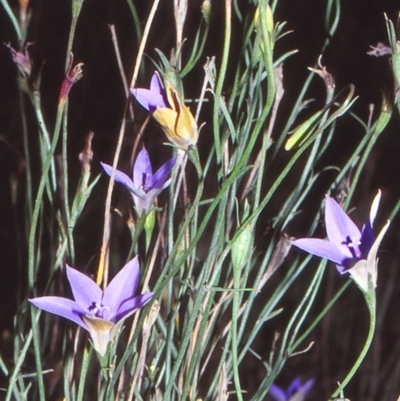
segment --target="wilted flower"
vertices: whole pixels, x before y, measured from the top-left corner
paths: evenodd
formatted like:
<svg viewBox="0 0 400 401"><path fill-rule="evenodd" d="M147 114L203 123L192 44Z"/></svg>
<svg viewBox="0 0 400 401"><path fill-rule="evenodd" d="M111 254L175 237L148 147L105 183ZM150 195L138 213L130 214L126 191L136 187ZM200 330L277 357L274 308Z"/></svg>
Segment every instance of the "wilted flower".
<svg viewBox="0 0 400 401"><path fill-rule="evenodd" d="M73 85L79 80L83 77L83 72L82 68L84 64L83 63L79 63L72 67L74 58L71 52L70 57L69 65L66 74L61 86L59 98L60 104L66 101L68 97L70 91Z"/></svg>
<svg viewBox="0 0 400 401"><path fill-rule="evenodd" d="M338 270L341 274L348 272L364 292L368 290L369 279L376 288L377 276L377 262L376 257L378 248L389 225L389 220L375 240L373 229L373 224L379 204L381 193L379 190L372 204L369 218L363 227L361 232L336 201L326 194L325 215L325 221L328 240L309 238L297 239L291 243L296 246L314 255L331 260L335 263Z"/></svg>
<svg viewBox="0 0 400 401"><path fill-rule="evenodd" d="M286 391L274 384L270 386L269 393L271 394L275 401L303 401L309 391L313 385L315 380L311 379L307 381L303 384L300 378L295 378L291 383Z"/></svg>
<svg viewBox="0 0 400 401"><path fill-rule="evenodd" d="M14 62L17 66L23 75L27 78L31 75L31 69L32 69L30 56L28 52L28 48L34 43L29 42L27 43L26 43L24 47L23 52L19 52L14 49L10 44L5 44L5 45L9 50L11 53Z"/></svg>
<svg viewBox="0 0 400 401"><path fill-rule="evenodd" d="M372 50L367 51L367 54L372 56L379 57L392 54L392 49L381 42L378 42L376 46L370 45L370 49Z"/></svg>
<svg viewBox="0 0 400 401"><path fill-rule="evenodd" d="M92 339L94 348L103 357L106 353L109 342L113 339L115 327L133 312L142 307L151 299L154 293L147 293L135 296L139 281L139 267L138 258L136 257L123 267L110 283L104 292L94 281L77 270L66 266L67 276L75 301L65 298L54 296L46 296L28 300L37 307L48 312L61 316L74 322L89 332Z"/></svg>
<svg viewBox="0 0 400 401"><path fill-rule="evenodd" d="M133 169L133 179L124 173L118 170L116 170L114 179L125 186L130 192L139 216L141 216L143 213L148 214L158 194L170 184L171 179L167 179L167 177L176 163L176 157L174 157L160 167L154 175L153 174L151 165L148 153L143 146L136 159ZM102 163L101 164L106 173L111 176L112 170L112 166Z"/></svg>
<svg viewBox="0 0 400 401"><path fill-rule="evenodd" d="M153 112L153 116L161 126L169 140L178 147L186 151L189 147L196 146L198 138L198 128L190 109L183 103L177 91L169 81L165 90L157 72L154 72L149 89L143 88L132 88L131 91L136 100L147 110Z"/></svg>

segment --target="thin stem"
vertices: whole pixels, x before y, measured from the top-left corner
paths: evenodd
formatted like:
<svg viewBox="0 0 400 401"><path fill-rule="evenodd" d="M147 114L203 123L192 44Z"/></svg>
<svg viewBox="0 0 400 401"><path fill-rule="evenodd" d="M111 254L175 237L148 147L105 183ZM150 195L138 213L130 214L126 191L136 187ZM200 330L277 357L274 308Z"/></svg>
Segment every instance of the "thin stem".
<svg viewBox="0 0 400 401"><path fill-rule="evenodd" d="M36 233L40 212L42 205L42 200L46 184L48 181L48 176L51 164L52 165L54 153L58 142L60 131L65 102L60 102L59 104L53 139L44 164L41 178L35 201L35 204L32 217L32 222L29 235L28 246L28 282L29 290L32 291L34 287L35 278L36 252Z"/></svg>
<svg viewBox="0 0 400 401"><path fill-rule="evenodd" d="M370 287L368 292L363 292L366 303L369 311L370 319L369 329L365 344L353 366L349 372L346 377L341 383L337 389L332 395L331 398L333 399L339 396L339 395L344 389L353 377L364 359L368 351L373 340L376 322L376 297L375 290L370 282Z"/></svg>
<svg viewBox="0 0 400 401"><path fill-rule="evenodd" d="M65 104L65 109L63 129L62 140L62 161L63 189L62 193L64 204L65 221L67 229L68 247L69 252L70 262L73 265L75 261L75 254L73 236L73 229L71 229L71 218L69 201L68 178L68 165L67 158L68 154L67 149L68 129L68 99Z"/></svg>
<svg viewBox="0 0 400 401"><path fill-rule="evenodd" d="M13 26L18 39L19 44L22 45L22 44L24 40L24 36L21 29L17 19L7 1L8 0L0 0L0 1L4 8L8 16L8 17L11 22Z"/></svg>
<svg viewBox="0 0 400 401"><path fill-rule="evenodd" d="M224 47L222 56L221 65L216 86L215 95L215 99L213 111L213 125L215 146L217 162L219 164L221 161L221 149L220 126L219 122L220 104L224 82L227 69L229 54L231 38L231 34L232 26L231 22L232 16L232 0L225 0L225 26Z"/></svg>
<svg viewBox="0 0 400 401"><path fill-rule="evenodd" d="M105 205L104 222L102 244L96 281L99 286L103 281L103 285L106 286L106 282L105 275L107 275L106 260L108 254L110 233L111 226L110 222L111 216L110 217L111 199L113 190L115 173L119 158L122 146L125 131L126 119L125 117L127 113L130 97L127 97L126 103L116 149L114 156L113 166L108 187ZM135 67L131 83L131 88L135 85L139 69L145 46L147 42L149 32L160 0L155 0L151 9L149 17L147 21L142 40L140 44Z"/></svg>
<svg viewBox="0 0 400 401"><path fill-rule="evenodd" d="M72 19L69 34L67 47L65 65L65 72L67 72L69 67L70 59L70 55L72 50L73 42L75 36L75 32L77 23L81 10L83 4L83 0L73 0L72 3Z"/></svg>

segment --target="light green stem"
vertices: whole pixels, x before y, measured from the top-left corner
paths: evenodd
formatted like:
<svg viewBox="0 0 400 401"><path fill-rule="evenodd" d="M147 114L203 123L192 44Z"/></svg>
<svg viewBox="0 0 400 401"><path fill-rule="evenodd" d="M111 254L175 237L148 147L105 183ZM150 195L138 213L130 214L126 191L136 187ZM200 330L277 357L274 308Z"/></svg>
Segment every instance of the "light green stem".
<svg viewBox="0 0 400 401"><path fill-rule="evenodd" d="M366 341L362 350L356 361L344 380L341 383L334 393L332 394L331 399L333 399L339 396L355 374L360 366L366 355L371 345L374 334L376 322L376 299L375 290L370 282L370 287L368 292L363 292L370 316L370 322L368 335Z"/></svg>

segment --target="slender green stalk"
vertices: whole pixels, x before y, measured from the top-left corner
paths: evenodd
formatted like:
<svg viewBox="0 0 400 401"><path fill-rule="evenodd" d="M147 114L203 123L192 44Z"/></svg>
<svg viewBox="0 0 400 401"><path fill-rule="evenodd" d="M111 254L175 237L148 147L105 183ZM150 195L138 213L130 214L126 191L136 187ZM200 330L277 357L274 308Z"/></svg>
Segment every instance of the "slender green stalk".
<svg viewBox="0 0 400 401"><path fill-rule="evenodd" d="M351 380L358 370L366 355L371 345L374 336L376 321L376 297L375 290L372 283L370 281L369 289L367 292L363 292L370 318L368 334L364 345L357 359L347 375L344 380L340 383L339 387L335 390L331 397L333 399L337 397L344 390L347 385Z"/></svg>
<svg viewBox="0 0 400 401"><path fill-rule="evenodd" d="M26 201L27 217L26 224L29 226L32 216L32 207L33 199L32 180L31 159L29 149L29 141L28 128L26 116L26 109L24 101L23 92L21 88L18 89L19 98L19 102L21 114L22 127L23 135L23 143L25 163L26 177Z"/></svg>
<svg viewBox="0 0 400 401"><path fill-rule="evenodd" d="M36 367L37 378L39 391L39 396L41 401L45 401L46 400L45 396L45 392L43 378L42 363L41 350L39 338L38 325L33 322L37 322L38 318L37 319L38 311L33 307L30 308L31 315L32 327L34 347Z"/></svg>
<svg viewBox="0 0 400 401"><path fill-rule="evenodd" d="M125 133L126 119L130 99L128 94L125 105L122 122L120 128L115 153L114 151L113 168L111 174L106 197L105 206L104 218L103 235L96 281L98 285L102 283L105 287L107 285L108 269L107 256L108 256L110 232L111 227L110 220L110 215L111 199L113 190L115 173L119 159ZM143 54L148 38L149 32L153 22L158 5L160 0L154 0L149 16L147 20L142 39L140 43L138 54L136 60L135 66L131 81L131 87L135 86Z"/></svg>
<svg viewBox="0 0 400 401"><path fill-rule="evenodd" d="M81 369L80 376L78 391L76 401L82 401L84 396L84 390L87 377L88 370L89 368L92 351L92 347L88 348L85 348L83 358Z"/></svg>
<svg viewBox="0 0 400 401"><path fill-rule="evenodd" d="M10 378L5 399L5 401L10 401L13 394L15 390L16 382L18 378L22 366L25 361L26 355L31 344L33 336L33 329L31 329L27 335L23 346L19 354L15 364L13 372Z"/></svg>
<svg viewBox="0 0 400 401"><path fill-rule="evenodd" d="M35 200L35 204L32 217L32 222L29 235L28 248L28 282L29 292L33 291L36 273L35 269L37 268L36 263L36 233L40 211L42 207L42 201L45 188L48 181L48 175L53 159L55 150L58 142L64 108L64 103L60 103L58 108L54 134L48 154L44 164L39 186Z"/></svg>
<svg viewBox="0 0 400 401"><path fill-rule="evenodd" d="M70 59L70 55L72 51L73 43L75 35L76 28L79 17L83 4L84 0L72 0L72 18L70 26L68 41L66 54L65 67L65 72L67 72L69 67Z"/></svg>
<svg viewBox="0 0 400 401"><path fill-rule="evenodd" d="M8 16L8 17L12 24L18 39L19 44L22 45L22 44L24 40L25 39L19 23L12 10L9 5L7 0L0 0L0 2Z"/></svg>
<svg viewBox="0 0 400 401"><path fill-rule="evenodd" d="M217 163L220 164L222 156L221 141L220 135L219 112L221 97L226 74L227 70L230 46L231 45L232 15L232 0L225 0L225 19L224 42L221 64L218 75L218 77L215 91L215 95L213 111L213 128Z"/></svg>
<svg viewBox="0 0 400 401"><path fill-rule="evenodd" d="M67 156L68 120L68 99L65 105L65 111L63 120L62 149L62 163L63 185L63 194L64 208L65 222L67 230L68 247L70 259L70 263L74 266L75 258L75 253L73 235L73 230L71 227L71 219L69 199L68 180L68 161Z"/></svg>
<svg viewBox="0 0 400 401"><path fill-rule="evenodd" d="M207 317L209 316L210 310L214 302L215 291L208 294L206 293L211 291L203 285L205 281L211 287L217 284L220 277L223 261L229 252L222 253L224 258L221 258L214 264L215 259L223 247L224 241L223 242L224 235L222 235L224 230L224 214L223 212L226 208L228 198L226 194L222 199L220 203L219 210L222 212L218 214L216 225L220 230L215 230L213 236L210 247L213 251L209 253L207 260L205 262L205 267L204 272L198 279L196 287L205 288L202 299L205 304L204 308L199 316L203 316L197 335L197 340L193 349L192 356L187 374L185 378L185 385L182 392L182 397L186 397L189 387L193 385L193 381L192 376L200 358L199 351L205 347L206 341L204 337L204 334L208 321ZM186 332L192 333L189 326Z"/></svg>

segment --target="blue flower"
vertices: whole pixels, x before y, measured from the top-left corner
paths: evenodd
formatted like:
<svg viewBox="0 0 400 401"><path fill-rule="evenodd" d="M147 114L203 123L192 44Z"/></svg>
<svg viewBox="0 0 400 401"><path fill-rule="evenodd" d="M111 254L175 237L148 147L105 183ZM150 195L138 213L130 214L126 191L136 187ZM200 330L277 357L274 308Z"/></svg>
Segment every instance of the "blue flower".
<svg viewBox="0 0 400 401"><path fill-rule="evenodd" d="M149 111L153 111L158 107L162 108L169 107L164 99L164 90L159 74L155 72L152 77L150 85L150 89L142 88L135 88L130 90L136 99L145 109Z"/></svg>
<svg viewBox="0 0 400 401"><path fill-rule="evenodd" d="M159 168L154 175L148 153L143 146L136 159L133 169L133 175L132 179L124 173L118 170L116 170L114 179L125 186L130 192L138 214L140 217L143 213L147 215L151 209L158 194L170 184L171 179L167 179L176 162L176 157L174 157ZM106 173L111 176L112 170L112 166L102 163L101 164Z"/></svg>
<svg viewBox="0 0 400 401"><path fill-rule="evenodd" d="M274 384L270 386L269 393L271 394L275 401L303 401L309 391L313 385L315 380L311 379L302 384L301 378L295 378L291 383L286 391Z"/></svg>
<svg viewBox="0 0 400 401"><path fill-rule="evenodd" d="M372 204L369 218L360 231L353 221L349 217L335 200L326 195L325 212L325 222L328 239L304 238L292 241L293 245L314 255L322 257L334 262L339 272L343 274L348 272L362 290L367 291L370 278L375 289L376 285L377 277L377 254L378 248L389 225L388 221L375 240L373 225L379 204L381 193L379 190Z"/></svg>
<svg viewBox="0 0 400 401"><path fill-rule="evenodd" d="M139 281L139 267L138 258L136 257L123 267L110 283L104 292L94 281L77 270L66 266L67 276L75 300L54 296L47 296L35 298L29 300L32 304L41 309L72 321L89 332L95 349L102 356L106 355L108 344L113 338L116 325L122 322L132 313L146 304L152 297L154 293L147 293L135 296Z"/></svg>

